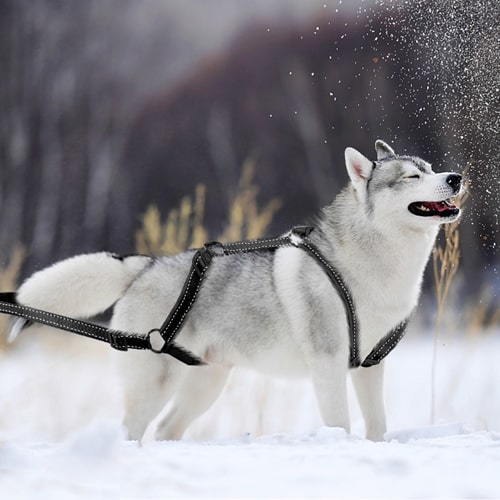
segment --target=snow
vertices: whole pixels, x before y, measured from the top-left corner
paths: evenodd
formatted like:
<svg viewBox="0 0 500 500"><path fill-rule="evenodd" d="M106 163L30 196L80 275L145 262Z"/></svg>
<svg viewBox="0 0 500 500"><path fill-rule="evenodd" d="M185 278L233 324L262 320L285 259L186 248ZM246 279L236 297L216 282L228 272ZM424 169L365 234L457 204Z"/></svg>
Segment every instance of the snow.
<svg viewBox="0 0 500 500"><path fill-rule="evenodd" d="M118 426L101 420L85 428L67 442L59 445L5 445L1 452L2 491L9 492L9 497L34 494L51 498L88 497L102 496L107 498L140 497L176 497L259 498L402 497L496 497L500 492L497 480L500 452L500 435L487 432L455 434L456 426L439 428L446 436L421 437L417 431L415 438L403 445L396 440L386 443L371 443L357 436L349 436L342 430L323 427L309 434L276 435L256 439L244 438L237 440L198 443L189 441L152 443L141 448L135 443L123 441Z"/></svg>
<svg viewBox="0 0 500 500"><path fill-rule="evenodd" d="M0 355L0 493L3 498L273 498L500 498L500 339L494 334L471 337L450 336L440 340L437 356L436 395L436 422L430 423L433 338L411 332L387 360L386 398L389 430L383 443L370 442L363 438L363 423L350 386L352 435L341 429L322 426L310 383L303 380L273 380L248 372L237 372L214 407L195 424L184 440L177 442L156 442L149 438L142 444L126 440L121 424L122 402L113 364L114 352L105 345L59 333L39 332L25 332L14 349Z"/></svg>

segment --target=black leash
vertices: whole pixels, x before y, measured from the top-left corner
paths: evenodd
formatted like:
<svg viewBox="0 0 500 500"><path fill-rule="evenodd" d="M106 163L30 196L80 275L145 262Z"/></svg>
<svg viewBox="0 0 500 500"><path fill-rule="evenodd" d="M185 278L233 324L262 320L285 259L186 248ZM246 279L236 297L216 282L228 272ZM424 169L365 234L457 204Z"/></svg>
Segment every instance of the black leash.
<svg viewBox="0 0 500 500"><path fill-rule="evenodd" d="M185 283L174 306L161 327L144 334L125 332L114 330L91 323L17 304L16 293L0 293L0 312L21 317L27 320L58 328L108 343L115 349L123 351L130 349L150 350L156 353L166 353L188 365L194 366L205 365L204 361L194 354L179 346L174 342L195 302L213 258L257 251L274 251L279 248L292 246L303 249L319 264L342 299L350 333L350 350L349 367L354 368L361 366L368 367L376 365L391 352L404 335L408 320L401 323L383 337L362 363L359 358L358 323L351 294L340 275L308 238L309 234L313 231L312 227L299 226L294 228L284 236L276 238L267 238L223 244L218 242L211 242L195 252Z"/></svg>
<svg viewBox="0 0 500 500"><path fill-rule="evenodd" d="M16 294L12 292L0 293L0 313L8 314L23 318L30 322L34 322L42 324L108 343L115 349L123 351L130 349L149 350L153 350L150 343L149 335L137 334L110 329L96 324L60 315L18 304L16 298ZM195 365L204 364L204 362L176 344L171 343L169 347L164 351L188 365Z"/></svg>

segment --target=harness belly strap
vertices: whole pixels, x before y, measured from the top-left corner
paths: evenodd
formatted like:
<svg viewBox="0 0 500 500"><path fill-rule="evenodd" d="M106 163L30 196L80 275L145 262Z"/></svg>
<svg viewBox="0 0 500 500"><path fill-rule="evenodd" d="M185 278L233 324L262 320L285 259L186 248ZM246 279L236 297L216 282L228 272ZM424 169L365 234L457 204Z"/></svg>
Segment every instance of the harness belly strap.
<svg viewBox="0 0 500 500"><path fill-rule="evenodd" d="M0 312L24 318L30 322L36 322L109 343L114 348L120 350L136 349L149 350L158 353L166 353L186 364L193 366L205 365L204 360L173 342L181 330L184 323L196 300L211 263L215 257L258 251L274 251L279 248L293 246L307 252L321 267L338 293L343 303L349 330L350 345L349 368L374 366L387 356L404 336L409 319L403 321L381 339L362 363L359 357L359 329L353 300L349 290L339 273L308 238L314 227L298 226L282 237L274 238L267 238L223 244L216 242L211 242L195 252L184 285L174 306L161 327L144 334L122 332L84 321L17 304L16 294L12 292L0 293Z"/></svg>

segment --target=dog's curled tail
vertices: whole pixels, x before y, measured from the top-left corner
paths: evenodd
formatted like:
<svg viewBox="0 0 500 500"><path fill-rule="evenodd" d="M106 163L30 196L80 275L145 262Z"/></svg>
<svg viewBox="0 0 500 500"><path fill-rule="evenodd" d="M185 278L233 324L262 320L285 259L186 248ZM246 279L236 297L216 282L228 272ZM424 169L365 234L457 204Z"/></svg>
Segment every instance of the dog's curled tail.
<svg viewBox="0 0 500 500"><path fill-rule="evenodd" d="M53 265L35 273L20 286L16 298L19 304L75 318L88 318L104 311L114 304L124 293L136 277L152 261L151 257L136 255L122 257L106 252L80 255L58 262ZM11 340L16 336L20 329L18 324L17 332L11 331Z"/></svg>

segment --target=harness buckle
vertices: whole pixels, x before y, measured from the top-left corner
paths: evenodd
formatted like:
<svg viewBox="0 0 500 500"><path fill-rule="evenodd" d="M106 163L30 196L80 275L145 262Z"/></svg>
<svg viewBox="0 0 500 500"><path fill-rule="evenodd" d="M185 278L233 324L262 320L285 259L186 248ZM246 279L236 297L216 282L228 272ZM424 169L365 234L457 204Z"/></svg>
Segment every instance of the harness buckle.
<svg viewBox="0 0 500 500"><path fill-rule="evenodd" d="M297 247L301 245L304 239L308 237L314 228L309 226L295 226L288 232L287 236L292 244Z"/></svg>
<svg viewBox="0 0 500 500"><path fill-rule="evenodd" d="M213 255L216 256L223 256L224 254L224 245L221 243L217 241L212 241L205 243L204 247Z"/></svg>

